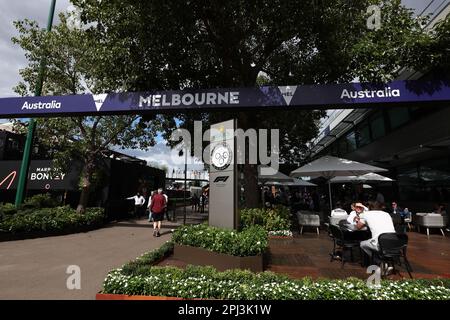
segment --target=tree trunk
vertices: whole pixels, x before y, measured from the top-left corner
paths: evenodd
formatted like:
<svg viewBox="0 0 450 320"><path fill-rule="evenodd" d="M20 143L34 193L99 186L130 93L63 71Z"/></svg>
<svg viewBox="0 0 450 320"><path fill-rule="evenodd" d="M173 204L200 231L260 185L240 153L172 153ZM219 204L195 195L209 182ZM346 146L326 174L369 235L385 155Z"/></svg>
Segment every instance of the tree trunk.
<svg viewBox="0 0 450 320"><path fill-rule="evenodd" d="M244 186L245 207L250 208L257 208L261 206L259 202L259 198L260 190L259 192L257 177L258 173L257 168L258 164L250 164L246 163L243 168L245 185Z"/></svg>
<svg viewBox="0 0 450 320"><path fill-rule="evenodd" d="M89 199L89 195L92 182L92 177L94 172L95 166L94 161L93 159L89 159L85 164L83 171L82 184L82 189L80 197L78 206L77 207L77 213L83 214L85 211L88 204Z"/></svg>
<svg viewBox="0 0 450 320"><path fill-rule="evenodd" d="M249 153L252 148L248 148L248 150L246 145L245 156L245 164L243 164L244 186L244 191L245 207L250 208L255 208L260 207L259 199L258 174L258 164L249 164ZM246 130L252 128L256 128L256 118L255 114L241 112L239 115L238 126L245 131Z"/></svg>

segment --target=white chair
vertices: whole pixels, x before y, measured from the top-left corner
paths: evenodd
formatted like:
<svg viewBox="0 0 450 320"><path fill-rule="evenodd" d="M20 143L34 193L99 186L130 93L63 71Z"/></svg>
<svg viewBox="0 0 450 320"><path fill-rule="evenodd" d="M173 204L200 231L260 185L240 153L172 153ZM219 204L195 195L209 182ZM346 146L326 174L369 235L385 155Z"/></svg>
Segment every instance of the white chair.
<svg viewBox="0 0 450 320"><path fill-rule="evenodd" d="M436 228L440 229L441 233L445 238L445 234L443 230L447 224L448 222L448 218L439 214L431 213L417 213L415 219L415 225L417 225L419 233L420 231L420 227L423 227L427 229L427 235L429 238L429 229L432 228Z"/></svg>
<svg viewBox="0 0 450 320"><path fill-rule="evenodd" d="M320 216L316 214L304 214L300 212L297 212L296 214L298 221L298 222L300 229L300 234L304 233L303 232L303 228L304 226L308 226L315 227L318 235L320 234L319 228L320 226Z"/></svg>
<svg viewBox="0 0 450 320"><path fill-rule="evenodd" d="M343 209L339 208L338 208L331 210L331 215L332 217L338 215L342 216L343 214L348 215L347 211Z"/></svg>
<svg viewBox="0 0 450 320"><path fill-rule="evenodd" d="M346 220L348 217L348 215L346 211L342 209L338 208L331 211L331 214L329 218L330 225L338 225L341 220Z"/></svg>

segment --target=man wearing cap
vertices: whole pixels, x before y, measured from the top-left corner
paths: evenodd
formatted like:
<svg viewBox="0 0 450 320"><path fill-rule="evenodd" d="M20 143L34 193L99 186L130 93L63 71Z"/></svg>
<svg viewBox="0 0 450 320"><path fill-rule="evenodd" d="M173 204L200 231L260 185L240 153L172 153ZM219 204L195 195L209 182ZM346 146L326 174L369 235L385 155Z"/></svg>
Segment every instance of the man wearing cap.
<svg viewBox="0 0 450 320"><path fill-rule="evenodd" d="M356 225L356 223L355 218L359 217L362 213L368 211L368 208L366 207L361 203L353 203L351 206L352 210L348 217L347 216L347 221L349 224Z"/></svg>

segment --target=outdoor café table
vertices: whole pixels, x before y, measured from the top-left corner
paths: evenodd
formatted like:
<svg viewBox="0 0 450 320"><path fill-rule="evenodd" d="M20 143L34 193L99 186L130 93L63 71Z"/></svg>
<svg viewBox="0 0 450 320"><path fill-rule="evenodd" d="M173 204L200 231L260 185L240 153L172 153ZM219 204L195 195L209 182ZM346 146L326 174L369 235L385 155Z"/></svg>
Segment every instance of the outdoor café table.
<svg viewBox="0 0 450 320"><path fill-rule="evenodd" d="M344 237L345 240L352 241L359 241L359 242L370 239L371 238L371 234L370 230L366 227L359 229L354 225L350 224L342 224L338 226L341 228L341 229L343 233Z"/></svg>
<svg viewBox="0 0 450 320"><path fill-rule="evenodd" d="M362 241L367 240L371 238L371 233L369 228L365 227L361 229L358 229L355 225L349 224L340 224L339 226L342 231L343 235L345 241L356 243L360 243ZM360 251L361 257L361 266L363 266L367 264L367 258L362 254L364 253Z"/></svg>

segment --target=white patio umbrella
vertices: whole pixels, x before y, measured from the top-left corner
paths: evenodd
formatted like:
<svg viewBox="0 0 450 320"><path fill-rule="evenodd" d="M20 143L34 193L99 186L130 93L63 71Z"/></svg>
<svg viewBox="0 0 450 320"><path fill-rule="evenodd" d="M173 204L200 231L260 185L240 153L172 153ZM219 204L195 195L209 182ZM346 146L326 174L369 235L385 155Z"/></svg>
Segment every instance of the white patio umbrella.
<svg viewBox="0 0 450 320"><path fill-rule="evenodd" d="M331 186L330 180L335 177L346 176L358 176L374 172L382 172L388 170L351 160L329 156L324 156L305 165L291 172L289 176L294 177L306 176L313 177L323 177L328 180L330 204L330 210L332 209Z"/></svg>
<svg viewBox="0 0 450 320"><path fill-rule="evenodd" d="M290 179L295 181L267 181L263 184L266 185L286 186L299 187L310 187L317 186L316 184L306 181L299 179Z"/></svg>
<svg viewBox="0 0 450 320"><path fill-rule="evenodd" d="M276 181L267 181L263 184L267 186L270 185L279 186L283 186L284 184L282 182Z"/></svg>
<svg viewBox="0 0 450 320"><path fill-rule="evenodd" d="M318 186L315 184L304 180L298 179L294 179L294 181L292 182L287 182L283 183L283 185L297 187L309 187Z"/></svg>
<svg viewBox="0 0 450 320"><path fill-rule="evenodd" d="M264 182L269 182L267 181L276 182L293 182L294 180L293 178L286 175L268 166L265 166L261 165L259 166L258 167L258 180Z"/></svg>
<svg viewBox="0 0 450 320"><path fill-rule="evenodd" d="M393 179L386 177L376 173L371 172L363 175L357 176L341 176L335 177L330 180L331 183L343 183L362 182L360 183L369 182L390 182L394 181Z"/></svg>
<svg viewBox="0 0 450 320"><path fill-rule="evenodd" d="M372 189L372 186L371 186L367 184L363 184L363 189Z"/></svg>

